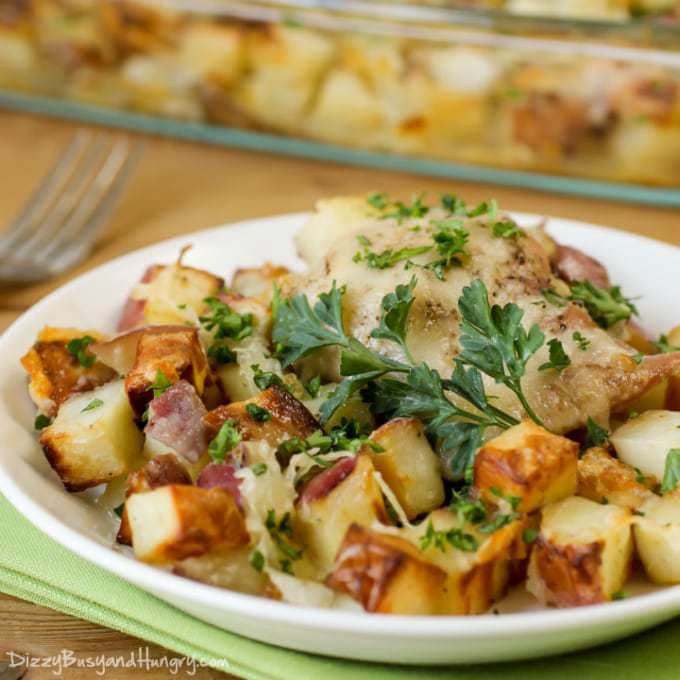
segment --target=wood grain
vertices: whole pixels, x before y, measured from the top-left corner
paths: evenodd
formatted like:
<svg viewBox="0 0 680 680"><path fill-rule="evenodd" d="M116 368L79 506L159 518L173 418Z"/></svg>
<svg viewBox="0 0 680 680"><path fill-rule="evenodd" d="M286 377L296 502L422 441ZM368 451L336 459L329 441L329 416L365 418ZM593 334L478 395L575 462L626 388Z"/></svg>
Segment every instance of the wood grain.
<svg viewBox="0 0 680 680"><path fill-rule="evenodd" d="M52 281L31 286L0 288L0 330L4 329L25 309L67 280L118 255L168 237L231 221L292 211L308 210L320 197L383 190L405 198L415 191L441 192L453 190L471 203L494 196L504 208L591 221L680 244L680 217L677 210L545 194L534 191L431 178L289 158L150 137L146 139L146 152L124 197L91 256L75 270ZM72 649L82 657L96 653L129 654L147 643L7 596L0 596L0 663L4 652L12 650L40 656L58 653L63 648ZM0 193L0 224L8 224L77 128L73 124L11 113L0 113L0 165L3 169L3 189ZM153 679L170 677L167 671L116 670L114 677L121 680L138 675ZM36 680L55 677L50 669L30 669L24 677ZM69 669L67 678L94 678L93 671ZM214 671L200 668L194 678L226 677ZM149 646L152 657L168 654L157 647Z"/></svg>

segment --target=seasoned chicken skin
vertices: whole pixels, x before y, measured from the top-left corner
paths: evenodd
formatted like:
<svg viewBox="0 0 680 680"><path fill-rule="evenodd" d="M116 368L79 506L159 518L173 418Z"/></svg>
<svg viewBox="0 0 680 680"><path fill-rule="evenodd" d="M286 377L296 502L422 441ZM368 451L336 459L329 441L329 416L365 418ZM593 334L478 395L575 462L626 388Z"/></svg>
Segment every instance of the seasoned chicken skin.
<svg viewBox="0 0 680 680"><path fill-rule="evenodd" d="M546 343L553 338L560 339L572 363L563 371L537 369L549 359L546 345L530 359L523 382L524 393L548 429L561 434L584 425L589 417L606 424L610 414L666 376L680 371L680 353L646 357L639 365L633 359L635 350L598 327L583 308L571 303L559 307L546 301L541 292L550 287L568 293L565 282L553 276L547 251L529 232L509 238L495 236L488 217L462 218L469 235L461 265L448 267L443 281L423 266L438 258L434 250L410 258L414 264L408 267L404 261L383 269L372 268L354 256L368 241L372 252L432 245L432 221L444 219L448 214L436 207L420 218L387 218L361 198L340 198L320 202L314 215L297 235L298 251L309 267L305 273L290 276L283 284L283 294L304 293L311 299L331 288L333 282L346 287L343 310L346 330L368 346L402 360L401 349L387 341L370 338L370 331L378 325L382 297L416 275L418 281L409 321L408 346L416 362L424 361L447 377L459 348L460 317L457 304L464 287L477 277L486 284L491 304L516 303L524 312L523 324L527 328L537 322L546 337ZM513 393L487 379L487 391L498 397L498 405L519 418L524 414ZM590 344L582 350L572 336L577 330Z"/></svg>

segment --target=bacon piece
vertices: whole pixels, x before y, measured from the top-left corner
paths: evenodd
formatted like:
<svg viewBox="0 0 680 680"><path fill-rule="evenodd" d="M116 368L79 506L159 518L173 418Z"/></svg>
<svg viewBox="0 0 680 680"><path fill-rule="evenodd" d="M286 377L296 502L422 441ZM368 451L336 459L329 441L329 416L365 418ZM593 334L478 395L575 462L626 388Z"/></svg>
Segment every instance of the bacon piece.
<svg viewBox="0 0 680 680"><path fill-rule="evenodd" d="M312 502L326 496L345 479L352 473L357 463L357 458L354 456L339 459L331 468L321 472L308 482L301 492L299 498L299 502Z"/></svg>
<svg viewBox="0 0 680 680"><path fill-rule="evenodd" d="M239 507L242 508L242 499L240 491L241 480L235 476L236 468L232 463L211 463L203 469L196 482L197 486L204 488L221 488L229 491Z"/></svg>
<svg viewBox="0 0 680 680"><path fill-rule="evenodd" d="M572 283L576 281L588 281L599 287L608 288L610 284L608 273L605 267L597 260L587 255L579 249L570 246L558 245L553 260L553 265L556 275L568 283Z"/></svg>
<svg viewBox="0 0 680 680"><path fill-rule="evenodd" d="M206 429L203 423L203 417L206 413L206 409L192 385L183 380L172 386L161 395L151 401L149 407L149 419L145 429L147 436L151 437L168 446L191 462L196 462L206 449L208 442Z"/></svg>

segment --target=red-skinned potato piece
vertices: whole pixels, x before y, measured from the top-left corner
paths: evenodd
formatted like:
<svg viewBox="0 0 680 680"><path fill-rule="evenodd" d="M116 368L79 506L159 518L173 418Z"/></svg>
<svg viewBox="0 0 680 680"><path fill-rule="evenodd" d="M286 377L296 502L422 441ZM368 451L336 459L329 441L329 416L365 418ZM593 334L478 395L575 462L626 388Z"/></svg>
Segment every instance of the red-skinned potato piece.
<svg viewBox="0 0 680 680"><path fill-rule="evenodd" d="M558 277L569 283L580 281L588 281L599 287L605 288L610 286L609 276L605 267L597 260L589 256L579 249L569 246L557 245L553 260L553 267Z"/></svg>
<svg viewBox="0 0 680 680"><path fill-rule="evenodd" d="M125 302L117 327L117 332L124 332L144 325L144 311L145 301L135 299L130 296ZM152 265L146 269L139 283L148 283L152 281L161 265Z"/></svg>
<svg viewBox="0 0 680 680"><path fill-rule="evenodd" d="M312 478L305 486L300 493L298 499L298 503L307 503L316 501L326 496L355 470L357 459L354 455L339 460L330 468L321 472Z"/></svg>

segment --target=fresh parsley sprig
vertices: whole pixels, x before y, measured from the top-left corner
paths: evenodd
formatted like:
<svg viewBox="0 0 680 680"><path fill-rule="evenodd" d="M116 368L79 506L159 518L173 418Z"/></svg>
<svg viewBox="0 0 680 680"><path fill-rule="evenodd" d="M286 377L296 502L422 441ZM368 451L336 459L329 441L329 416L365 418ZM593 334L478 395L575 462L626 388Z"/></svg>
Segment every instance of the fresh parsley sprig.
<svg viewBox="0 0 680 680"><path fill-rule="evenodd" d="M544 344L545 336L536 323L527 332L522 325L523 311L512 302L504 306L490 305L486 287L480 279L476 279L468 286L464 288L458 304L462 319L460 340L461 350L456 360L464 365L472 366L494 379L496 383L505 385L516 395L528 416L542 427L542 422L529 403L522 389L521 380L525 373L528 360Z"/></svg>
<svg viewBox="0 0 680 680"><path fill-rule="evenodd" d="M355 253L352 259L354 263L364 263L368 268L381 270L390 268L401 262L410 260L413 257L423 254L432 250L432 246L427 245L401 248L397 250L388 249L378 252L370 250L371 242L365 237L359 236L358 239L362 246L362 250Z"/></svg>

